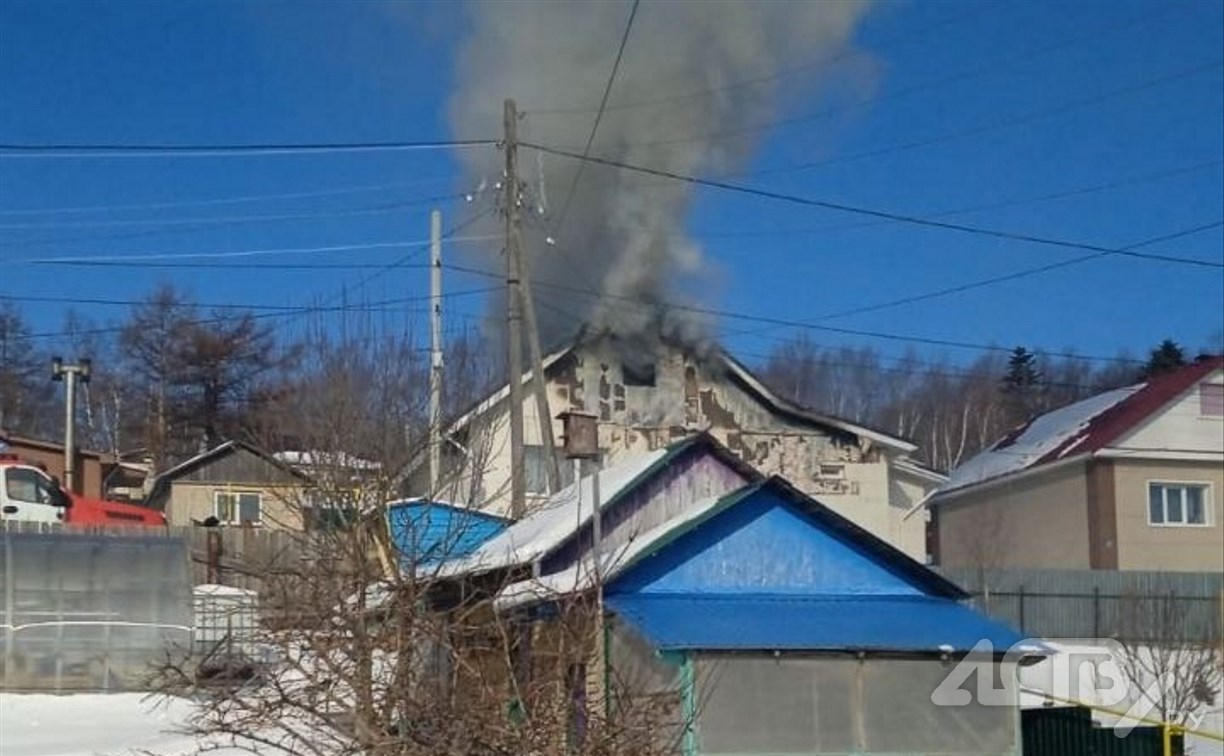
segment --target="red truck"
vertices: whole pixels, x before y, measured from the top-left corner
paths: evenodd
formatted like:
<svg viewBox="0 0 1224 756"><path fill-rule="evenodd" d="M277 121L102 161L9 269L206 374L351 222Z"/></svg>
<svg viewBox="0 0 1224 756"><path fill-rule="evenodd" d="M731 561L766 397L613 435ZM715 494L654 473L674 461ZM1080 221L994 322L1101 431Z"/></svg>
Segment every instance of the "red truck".
<svg viewBox="0 0 1224 756"><path fill-rule="evenodd" d="M167 522L161 512L138 505L95 499L76 495L64 490L57 480L39 467L24 461L12 454L0 453L0 521L15 521L77 524L86 525L110 524L117 525L164 526Z"/></svg>

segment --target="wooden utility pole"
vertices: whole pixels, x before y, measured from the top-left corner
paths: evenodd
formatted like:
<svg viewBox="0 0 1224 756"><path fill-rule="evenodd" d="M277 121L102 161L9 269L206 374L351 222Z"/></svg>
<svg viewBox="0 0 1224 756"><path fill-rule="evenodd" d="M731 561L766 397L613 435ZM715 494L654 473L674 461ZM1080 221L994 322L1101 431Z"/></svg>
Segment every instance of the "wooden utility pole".
<svg viewBox="0 0 1224 756"><path fill-rule="evenodd" d="M511 487L510 516L516 520L525 514L526 489L522 384L522 312L520 260L521 252L519 194L517 170L517 109L513 98L504 101L504 125L505 175L504 179L506 255L509 405L511 461L510 481Z"/></svg>
<svg viewBox="0 0 1224 756"><path fill-rule="evenodd" d="M429 435L428 439L429 451L430 497L439 496L441 482L442 410L441 402L443 371L442 335L441 322L442 315L441 292L442 288L441 273L441 212L435 209L431 213L430 232L431 244L430 269L431 364L430 368Z"/></svg>

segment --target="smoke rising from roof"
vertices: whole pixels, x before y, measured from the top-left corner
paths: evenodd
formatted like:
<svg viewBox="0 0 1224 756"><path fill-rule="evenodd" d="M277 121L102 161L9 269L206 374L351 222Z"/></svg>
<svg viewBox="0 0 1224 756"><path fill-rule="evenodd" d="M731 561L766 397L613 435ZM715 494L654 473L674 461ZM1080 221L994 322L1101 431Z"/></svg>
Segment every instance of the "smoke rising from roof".
<svg viewBox="0 0 1224 756"><path fill-rule="evenodd" d="M590 153L602 158L686 174L722 173L745 166L764 134L754 131L729 140L700 136L755 126L777 115L778 103L829 70L815 65L791 76L794 67L831 58L849 48L852 31L868 9L866 0L814 0L758 2L643 1L640 7ZM698 337L703 327L692 314L665 310L663 302L676 299L676 283L703 271L703 248L684 231L693 198L693 187L587 163L570 198L578 160L520 150L521 179L525 182L523 239L532 279L601 292L598 298L537 284L534 288L543 340L548 342L572 333L583 320L595 329L630 334L661 330L672 337ZM470 31L458 52L456 90L449 104L455 138L482 138L502 132L503 99L514 98L523 116L518 128L520 140L581 152L588 139L631 7L631 2L511 2L494 0L469 6ZM461 156L472 182L501 177L500 157L472 150Z"/></svg>

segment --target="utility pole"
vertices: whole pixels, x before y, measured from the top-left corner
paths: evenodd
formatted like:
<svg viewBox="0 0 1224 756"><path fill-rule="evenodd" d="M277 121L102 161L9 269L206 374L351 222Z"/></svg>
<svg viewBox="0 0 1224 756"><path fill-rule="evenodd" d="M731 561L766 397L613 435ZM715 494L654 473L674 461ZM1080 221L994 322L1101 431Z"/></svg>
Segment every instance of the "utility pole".
<svg viewBox="0 0 1224 756"><path fill-rule="evenodd" d="M431 345L429 424L429 447L430 497L437 497L442 482L440 465L442 438L442 404L441 400L443 372L442 334L441 221L441 212L433 209L430 220L431 253L430 258L430 299Z"/></svg>
<svg viewBox="0 0 1224 756"><path fill-rule="evenodd" d="M60 357L52 357L52 380L66 382L64 445L64 471L63 486L67 491L78 493L75 466L76 454L75 431L76 385L78 380L87 384L91 376L92 365L90 359L80 359L77 364L65 364Z"/></svg>
<svg viewBox="0 0 1224 756"><path fill-rule="evenodd" d="M519 261L521 253L519 193L517 170L517 109L513 99L506 99L504 103L505 196L507 313L510 435L511 457L511 491L510 516L516 520L525 514L526 487L522 391L522 301L520 291L521 278Z"/></svg>
<svg viewBox="0 0 1224 756"><path fill-rule="evenodd" d="M520 255L519 271L521 292L523 297L523 311L525 316L532 376L531 383L535 400L549 494L557 493L561 488L560 461L556 451L551 415L548 404L546 382L543 369L543 359L526 255Z"/></svg>

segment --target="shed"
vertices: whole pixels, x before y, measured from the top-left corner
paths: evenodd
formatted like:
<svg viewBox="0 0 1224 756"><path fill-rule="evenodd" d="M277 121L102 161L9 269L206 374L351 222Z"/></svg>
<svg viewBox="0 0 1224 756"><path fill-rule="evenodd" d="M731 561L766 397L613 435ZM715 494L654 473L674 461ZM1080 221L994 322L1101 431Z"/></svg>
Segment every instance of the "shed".
<svg viewBox="0 0 1224 756"><path fill-rule="evenodd" d="M635 680L633 694L670 702L657 708L677 715L656 727L661 737L679 737L686 755L871 754L1016 754L1020 744L1015 686L1004 686L995 697L954 705L934 694L962 660L978 675L1014 680L1015 661L1007 651L1041 652L1041 646L1024 646L1020 634L961 603L967 595L954 584L775 476L693 504L671 519L626 541L590 551L564 568L505 587L497 598L500 608L546 618L549 601L594 587L595 576L602 576L609 627L606 679Z"/></svg>
<svg viewBox="0 0 1224 756"><path fill-rule="evenodd" d="M487 541L502 532L510 522L505 518L453 504L419 498L414 498L387 504L387 524L392 541L399 553L402 567L406 569L436 566L445 560L467 557Z"/></svg>
<svg viewBox="0 0 1224 756"><path fill-rule="evenodd" d="M891 753L1014 754L1018 744L1015 698L1000 706L974 699L964 706L939 705L932 695L960 660L980 652L983 639L997 651L975 660L990 672L1012 673L1001 655L1023 639L1018 633L961 604L962 590L775 477L721 498L702 513L662 533L611 578L605 594L620 631L639 637L660 661L673 666L684 726L685 754ZM635 660L613 658L611 664L633 664Z"/></svg>

